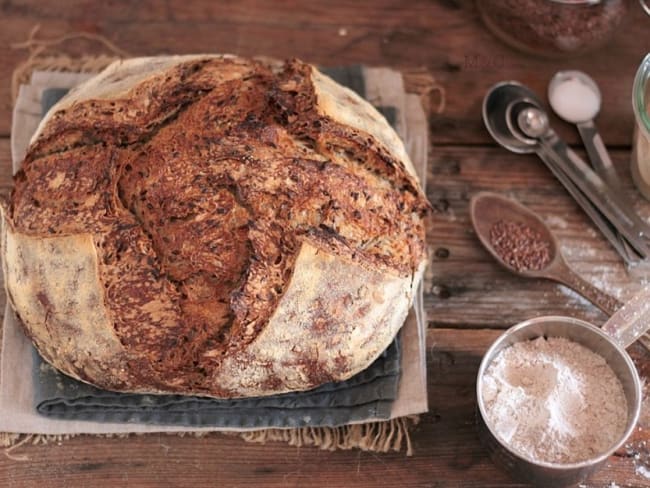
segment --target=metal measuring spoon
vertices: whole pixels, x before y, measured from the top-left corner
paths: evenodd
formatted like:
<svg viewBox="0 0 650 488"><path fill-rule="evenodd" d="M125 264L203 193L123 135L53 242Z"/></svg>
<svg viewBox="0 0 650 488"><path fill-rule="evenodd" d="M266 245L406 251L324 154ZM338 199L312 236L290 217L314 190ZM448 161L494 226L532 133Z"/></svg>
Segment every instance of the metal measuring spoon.
<svg viewBox="0 0 650 488"><path fill-rule="evenodd" d="M585 73L577 70L558 71L550 81L548 88L548 98L551 106L556 114L566 121L576 125L594 168L613 189L617 190L621 189L621 182L601 137L595 125L594 120L600 110L602 99L601 93L595 81Z"/></svg>
<svg viewBox="0 0 650 488"><path fill-rule="evenodd" d="M537 138L532 138L524 134L518 126L518 112L530 107L541 108L541 102L532 91L515 81L506 81L494 85L488 92L483 100L482 113L483 119L488 131L498 144L515 153L537 153L549 169L562 184L625 261L629 264L634 264L634 257L630 256L618 237L613 226L588 197L578 187L569 176L546 151L543 151Z"/></svg>
<svg viewBox="0 0 650 488"><path fill-rule="evenodd" d="M609 220L616 229L643 259L650 256L650 248L646 239L650 236L650 226L638 216L631 203L623 198L620 191L613 191L598 174L593 171L582 159L561 140L549 125L548 116L541 108L533 106L527 106L512 115L517 120L513 122L524 135L539 142L540 151L556 162L557 164L589 199Z"/></svg>
<svg viewBox="0 0 650 488"><path fill-rule="evenodd" d="M470 204L470 217L477 236L483 245L500 264L513 273L528 278L543 278L552 280L563 284L574 290L597 306L610 316L622 306L621 302L586 281L573 271L564 259L555 236L538 215L515 201L491 192L482 192L472 197ZM532 229L540 236L542 241L548 243L549 261L540 269L519 269L508 262L495 248L490 235L494 225L500 221L508 221L523 224Z"/></svg>
<svg viewBox="0 0 650 488"><path fill-rule="evenodd" d="M577 70L558 71L549 82L548 91L548 97L551 107L558 116L568 122L576 125L591 162L595 170L612 189L618 191L622 189L621 182L601 137L596 127L594 120L601 108L602 98L598 85L592 78L585 73ZM617 236L628 255L633 256L634 251L628 244L624 237L617 232ZM633 204L627 200L627 208L633 208ZM624 192L621 192L621 196L625 201Z"/></svg>

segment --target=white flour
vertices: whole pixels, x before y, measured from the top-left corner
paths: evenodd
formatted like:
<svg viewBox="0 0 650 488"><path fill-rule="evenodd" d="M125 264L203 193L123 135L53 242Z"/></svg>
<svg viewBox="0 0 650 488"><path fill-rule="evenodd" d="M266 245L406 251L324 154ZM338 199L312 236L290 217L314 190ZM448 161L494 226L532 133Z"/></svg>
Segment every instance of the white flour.
<svg viewBox="0 0 650 488"><path fill-rule="evenodd" d="M584 461L606 451L623 435L627 421L627 403L621 383L603 358L584 347L565 338L541 338L517 343L500 352L484 374L481 394L485 405L488 423L504 443L530 460L563 464Z"/></svg>

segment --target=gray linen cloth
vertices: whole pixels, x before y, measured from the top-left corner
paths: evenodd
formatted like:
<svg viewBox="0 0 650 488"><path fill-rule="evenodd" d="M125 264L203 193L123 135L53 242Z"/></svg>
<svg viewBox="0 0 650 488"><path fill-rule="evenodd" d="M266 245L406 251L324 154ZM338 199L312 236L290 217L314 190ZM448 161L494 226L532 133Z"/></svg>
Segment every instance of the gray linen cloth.
<svg viewBox="0 0 650 488"><path fill-rule="evenodd" d="M388 419L391 415L391 406L397 395L400 373L400 350L397 338L385 352L368 368L347 381L327 384L310 391L255 398L227 400L177 395L154 395L117 393L99 389L64 375L43 361L34 349L34 402L38 414L57 419L177 425L196 427L291 428L313 426L336 426L368 419ZM358 66L347 66L323 70L330 76L364 96L365 86L362 69ZM66 93L65 89L50 88L43 92L42 104L43 114ZM392 125L397 115L395 107L377 107Z"/></svg>

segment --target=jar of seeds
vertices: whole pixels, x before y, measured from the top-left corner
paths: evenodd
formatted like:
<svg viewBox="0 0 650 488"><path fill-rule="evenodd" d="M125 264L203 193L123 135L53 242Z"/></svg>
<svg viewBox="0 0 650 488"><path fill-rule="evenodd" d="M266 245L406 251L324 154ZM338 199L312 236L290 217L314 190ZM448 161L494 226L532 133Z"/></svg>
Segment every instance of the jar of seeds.
<svg viewBox="0 0 650 488"><path fill-rule="evenodd" d="M650 52L641 63L636 75L632 92L632 101L635 118L635 124L633 138L633 148L631 162L631 172L633 180L641 194L648 199L650 199Z"/></svg>
<svg viewBox="0 0 650 488"><path fill-rule="evenodd" d="M629 0L477 0L478 9L485 24L495 35L513 47L528 53L546 57L569 57L587 52L601 45L610 39L620 25L627 11Z"/></svg>

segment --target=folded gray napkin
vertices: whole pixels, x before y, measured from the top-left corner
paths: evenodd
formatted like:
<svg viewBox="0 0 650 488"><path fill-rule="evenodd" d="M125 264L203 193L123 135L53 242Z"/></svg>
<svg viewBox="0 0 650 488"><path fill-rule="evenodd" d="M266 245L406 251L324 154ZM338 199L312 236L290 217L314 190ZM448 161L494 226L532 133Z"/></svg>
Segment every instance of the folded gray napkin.
<svg viewBox="0 0 650 488"><path fill-rule="evenodd" d="M52 418L114 422L154 423L194 426L280 428L314 426L336 426L371 418L389 419L392 402L396 396L399 377L399 348L396 340L370 367L347 381L327 384L310 391L255 398L227 400L177 395L153 395L118 393L99 389L64 375L42 360L35 350L36 357L34 374L36 410L41 414Z"/></svg>
<svg viewBox="0 0 650 488"><path fill-rule="evenodd" d="M347 381L327 384L310 391L256 398L227 400L177 395L146 395L117 393L99 389L64 375L43 361L34 349L34 403L37 411L42 415L58 419L179 425L192 427L291 428L313 426L335 426L372 419L390 419L392 402L396 399L400 375L400 341L396 339L390 347L368 368ZM361 95L365 95L363 72L360 66L347 66L323 70L340 83L350 87ZM45 114L68 90L54 88L43 91L42 107ZM393 107L377 107L392 125L395 120L397 110Z"/></svg>

